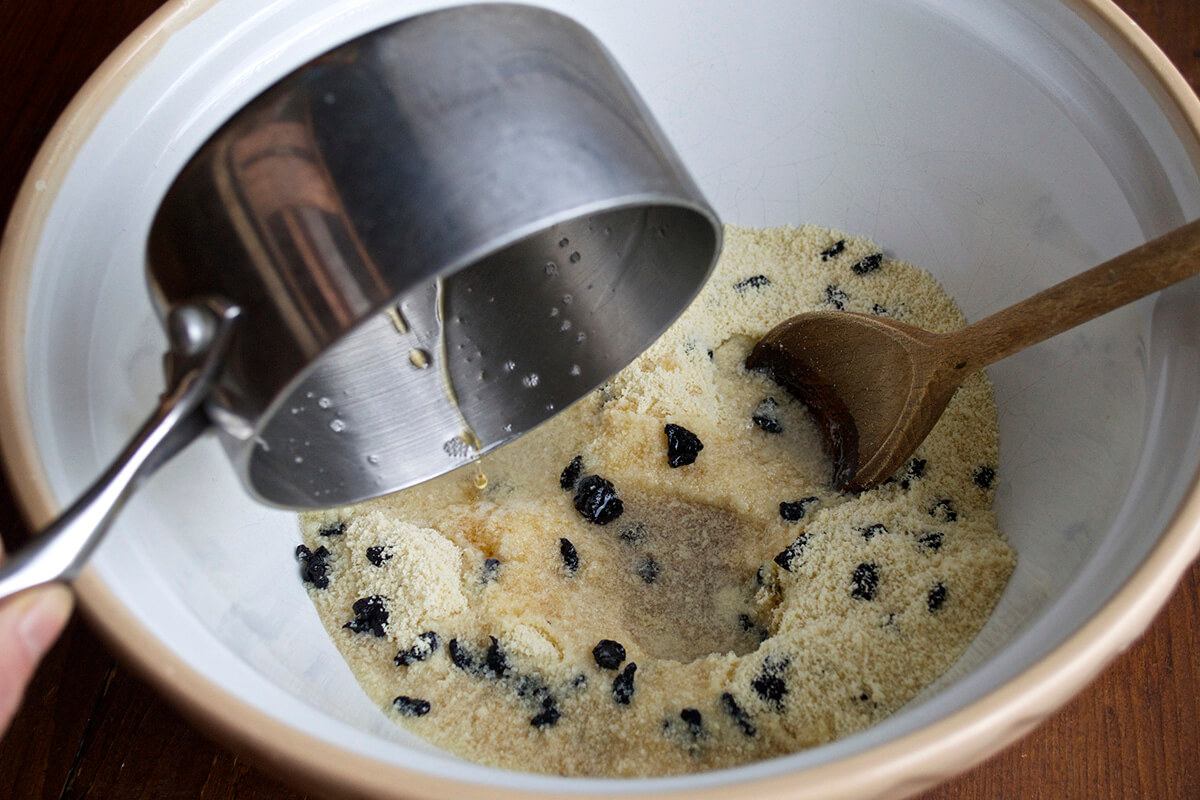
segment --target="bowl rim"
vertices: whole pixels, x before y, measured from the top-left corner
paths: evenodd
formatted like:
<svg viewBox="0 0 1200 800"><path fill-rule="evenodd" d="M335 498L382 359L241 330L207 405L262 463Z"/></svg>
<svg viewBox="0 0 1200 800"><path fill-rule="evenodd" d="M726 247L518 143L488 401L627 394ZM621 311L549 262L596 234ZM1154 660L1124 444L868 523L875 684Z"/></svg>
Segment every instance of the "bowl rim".
<svg viewBox="0 0 1200 800"><path fill-rule="evenodd" d="M758 798L906 797L970 768L1027 733L1078 692L1145 631L1200 551L1200 477L1197 473L1158 542L1124 584L1079 630L1020 674L953 714L870 750L806 769L802 786L791 772L740 784L688 789L688 797L727 797L751 787ZM20 188L0 242L0 368L0 458L17 501L35 531L54 518L60 511L41 465L31 427L24 372L25 306L45 219L75 157L108 108L157 53L168 38L216 5L220 0L169 0L123 41L80 88L43 143ZM111 650L205 733L286 781L315 791L376 797L468 797L478 786L384 764L298 731L227 693L168 649L137 621L91 567L73 583L83 613ZM1200 100L1174 65L1142 29L1110 0L1059 0L1103 38L1151 94L1184 145L1194 169L1200 174ZM527 791L491 788L495 798L528 797ZM575 792L540 796L584 797Z"/></svg>

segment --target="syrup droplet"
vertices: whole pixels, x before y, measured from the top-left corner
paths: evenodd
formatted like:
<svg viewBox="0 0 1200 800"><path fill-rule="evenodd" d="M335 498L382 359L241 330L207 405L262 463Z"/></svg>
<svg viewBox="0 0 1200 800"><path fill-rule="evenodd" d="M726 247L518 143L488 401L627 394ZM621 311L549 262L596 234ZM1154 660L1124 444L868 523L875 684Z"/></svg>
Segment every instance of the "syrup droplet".
<svg viewBox="0 0 1200 800"><path fill-rule="evenodd" d="M429 353L423 349L417 348L413 348L409 354L409 358L414 367L420 369L424 369L428 368L431 362Z"/></svg>

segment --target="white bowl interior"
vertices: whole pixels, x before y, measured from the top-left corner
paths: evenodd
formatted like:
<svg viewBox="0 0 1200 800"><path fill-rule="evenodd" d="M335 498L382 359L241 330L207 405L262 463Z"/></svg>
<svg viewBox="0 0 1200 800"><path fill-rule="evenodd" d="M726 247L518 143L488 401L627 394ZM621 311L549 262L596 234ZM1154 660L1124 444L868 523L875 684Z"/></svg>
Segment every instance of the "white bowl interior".
<svg viewBox="0 0 1200 800"><path fill-rule="evenodd" d="M991 0L689 1L549 2L593 29L628 72L723 218L743 225L822 224L873 237L890 253L931 270L974 320L1200 215L1200 182L1178 135L1150 93L1099 35L1066 8L1043 2L996 3ZM407 735L367 702L316 618L291 557L298 538L295 515L258 506L246 497L215 442L203 441L169 465L130 503L94 559L95 570L143 626L228 693L293 727L388 763L465 780L565 791L695 787L790 771L857 752L943 717L1017 675L1076 631L1131 574L1163 530L1200 464L1200 313L1200 287L1194 279L992 367L1000 411L1001 453L997 512L1021 560L994 617L959 665L906 709L877 727L825 747L736 770L645 782L584 781L526 776L466 764ZM434 3L342 0L225 0L173 34L118 98L85 143L54 202L34 265L25 351L33 429L51 486L65 504L117 453L161 390L159 360L165 341L150 308L142 274L144 240L157 202L190 153L246 99L311 56L350 37Z"/></svg>

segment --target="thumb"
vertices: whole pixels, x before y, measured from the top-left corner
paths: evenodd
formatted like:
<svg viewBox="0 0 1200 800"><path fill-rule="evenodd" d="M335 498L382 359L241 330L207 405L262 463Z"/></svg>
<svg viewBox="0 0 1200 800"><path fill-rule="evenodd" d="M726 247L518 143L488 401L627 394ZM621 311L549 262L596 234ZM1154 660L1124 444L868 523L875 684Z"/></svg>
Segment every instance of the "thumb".
<svg viewBox="0 0 1200 800"><path fill-rule="evenodd" d="M25 591L0 606L0 736L6 730L16 712L26 687L42 657L49 649L64 628L73 608L73 595L65 585L52 584Z"/></svg>

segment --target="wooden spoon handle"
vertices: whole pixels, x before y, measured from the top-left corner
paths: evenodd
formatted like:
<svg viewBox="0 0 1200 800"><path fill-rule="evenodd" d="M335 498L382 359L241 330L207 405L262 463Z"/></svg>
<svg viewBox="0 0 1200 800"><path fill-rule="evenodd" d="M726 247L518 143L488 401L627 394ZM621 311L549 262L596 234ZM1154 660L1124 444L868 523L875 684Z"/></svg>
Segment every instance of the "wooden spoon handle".
<svg viewBox="0 0 1200 800"><path fill-rule="evenodd" d="M956 368L969 370L978 369L1200 272L1200 220L1196 220L1173 231L948 335L953 341L947 351L956 353Z"/></svg>

